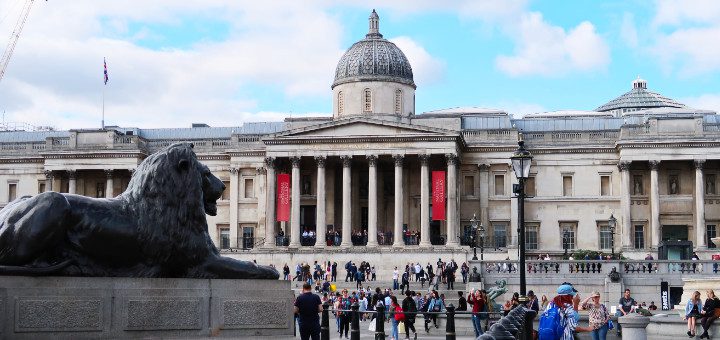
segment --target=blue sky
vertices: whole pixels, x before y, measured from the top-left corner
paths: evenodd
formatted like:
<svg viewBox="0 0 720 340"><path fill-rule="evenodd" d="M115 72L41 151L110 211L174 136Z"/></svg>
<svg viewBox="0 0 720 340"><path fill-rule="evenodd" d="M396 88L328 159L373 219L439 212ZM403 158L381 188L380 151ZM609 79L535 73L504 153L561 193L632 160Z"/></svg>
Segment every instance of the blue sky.
<svg viewBox="0 0 720 340"><path fill-rule="evenodd" d="M286 117L330 115L333 71L342 53L367 32L367 18L374 7L380 14L380 31L406 53L415 72L417 112L460 106L499 108L516 115L566 109L591 110L629 90L633 79L639 75L648 81L648 88L696 108L720 110L720 1L705 0L683 1L479 1L461 0L442 2L428 0L368 1L293 1L165 0L145 1L77 0L68 2L36 2L4 79L0 81L0 110L5 112L5 121L22 121L37 125L51 125L61 129L98 127L104 93L107 124L143 127L185 127L196 121L216 126L240 125L244 122L280 120ZM24 0L0 0L0 48L4 49ZM108 60L110 83L102 87L102 57Z"/></svg>

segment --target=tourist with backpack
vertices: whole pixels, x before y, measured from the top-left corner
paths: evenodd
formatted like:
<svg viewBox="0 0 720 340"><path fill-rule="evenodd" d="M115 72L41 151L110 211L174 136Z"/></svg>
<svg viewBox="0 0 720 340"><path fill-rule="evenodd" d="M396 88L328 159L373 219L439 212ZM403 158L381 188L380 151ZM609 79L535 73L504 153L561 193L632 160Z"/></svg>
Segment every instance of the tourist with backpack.
<svg viewBox="0 0 720 340"><path fill-rule="evenodd" d="M406 298L402 302L402 309L405 313L405 327L406 339L409 339L410 331L411 329L414 334L414 339L417 339L417 333L414 325L416 316L417 309L416 302L413 298L414 294L414 291L406 291Z"/></svg>
<svg viewBox="0 0 720 340"><path fill-rule="evenodd" d="M571 285L567 284L563 284L557 290L557 295L549 304L547 309L541 314L539 323L538 332L538 340L574 340L574 331L586 330L578 326L577 318L575 318L576 312L573 306L573 298L576 293Z"/></svg>
<svg viewBox="0 0 720 340"><path fill-rule="evenodd" d="M405 321L405 315L402 308L398 303L396 296L391 296L391 302L390 307L392 319L392 331L391 340L399 340L399 334L398 336L399 330L398 332L399 323Z"/></svg>
<svg viewBox="0 0 720 340"><path fill-rule="evenodd" d="M425 329L429 334L429 323L432 321L435 327L435 328L439 328L437 322L437 317L439 312L444 312L445 308L444 302L440 298L437 291L433 290L429 299L426 317L425 320Z"/></svg>

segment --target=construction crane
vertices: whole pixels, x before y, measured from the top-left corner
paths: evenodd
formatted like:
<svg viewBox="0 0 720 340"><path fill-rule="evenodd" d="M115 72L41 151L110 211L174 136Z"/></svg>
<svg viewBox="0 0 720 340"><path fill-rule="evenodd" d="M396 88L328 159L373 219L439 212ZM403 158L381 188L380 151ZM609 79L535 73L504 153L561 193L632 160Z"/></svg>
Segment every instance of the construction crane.
<svg viewBox="0 0 720 340"><path fill-rule="evenodd" d="M0 81L2 81L18 40L29 15L31 9L34 2L34 0L26 0L21 13L10 37L9 43L4 52L0 61Z"/></svg>

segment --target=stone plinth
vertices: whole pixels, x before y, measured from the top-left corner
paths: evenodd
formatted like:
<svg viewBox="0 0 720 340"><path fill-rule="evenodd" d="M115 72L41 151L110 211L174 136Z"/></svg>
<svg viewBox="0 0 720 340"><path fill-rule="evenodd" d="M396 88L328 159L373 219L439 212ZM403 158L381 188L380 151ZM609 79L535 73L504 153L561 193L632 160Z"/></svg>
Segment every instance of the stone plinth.
<svg viewBox="0 0 720 340"><path fill-rule="evenodd" d="M108 339L153 337L158 338L193 338L209 336L236 338L257 335L293 335L293 306L294 296L287 281L267 280L154 279L138 278L25 277L13 276L0 276L0 339L70 339L99 338Z"/></svg>
<svg viewBox="0 0 720 340"><path fill-rule="evenodd" d="M622 340L647 340L647 333L646 328L649 322L650 318L636 314L628 314L630 315L619 317L618 320L619 323L622 327Z"/></svg>

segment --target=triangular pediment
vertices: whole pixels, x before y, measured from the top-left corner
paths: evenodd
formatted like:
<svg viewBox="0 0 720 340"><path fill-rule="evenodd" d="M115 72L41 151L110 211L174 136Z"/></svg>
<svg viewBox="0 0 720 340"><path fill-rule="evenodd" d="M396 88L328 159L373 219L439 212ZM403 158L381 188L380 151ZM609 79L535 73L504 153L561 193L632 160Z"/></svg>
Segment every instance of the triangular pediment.
<svg viewBox="0 0 720 340"><path fill-rule="evenodd" d="M364 117L359 117L355 118L348 118L287 131L274 135L273 138L310 138L351 137L356 136L360 137L377 136L391 137L414 136L440 136L457 135L458 132L450 130L436 128Z"/></svg>

